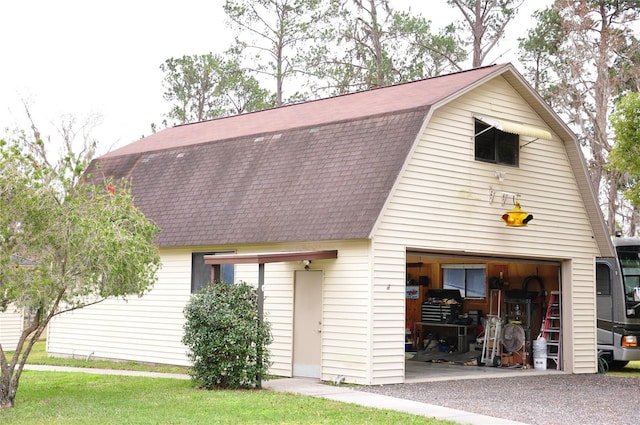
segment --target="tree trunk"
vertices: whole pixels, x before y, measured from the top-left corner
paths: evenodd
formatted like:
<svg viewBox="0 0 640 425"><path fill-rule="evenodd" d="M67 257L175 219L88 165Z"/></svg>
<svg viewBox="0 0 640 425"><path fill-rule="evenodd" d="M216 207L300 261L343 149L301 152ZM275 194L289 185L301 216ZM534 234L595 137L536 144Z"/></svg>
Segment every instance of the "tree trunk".
<svg viewBox="0 0 640 425"><path fill-rule="evenodd" d="M10 392L11 374L11 370L7 361L5 354L0 344L0 410L4 410L13 407L13 400L9 396Z"/></svg>
<svg viewBox="0 0 640 425"><path fill-rule="evenodd" d="M0 411L9 409L13 407L14 405L14 397L9 397L11 396L3 394L1 395L0 396Z"/></svg>
<svg viewBox="0 0 640 425"><path fill-rule="evenodd" d="M471 24L471 28L473 36L473 58L472 67L475 68L482 66L483 57L482 56L482 39L485 31L484 24L482 17L482 4L481 0L476 0L475 9L475 21Z"/></svg>
<svg viewBox="0 0 640 425"><path fill-rule="evenodd" d="M2 375L0 379L0 411L9 409L14 406L15 395L15 391L12 390L11 385L12 381L11 376L10 369L7 365L3 365L2 371Z"/></svg>
<svg viewBox="0 0 640 425"><path fill-rule="evenodd" d="M0 361L1 374L0 379L0 411L8 409L13 407L18 385L20 373L24 364L24 362L17 365L14 362L15 358L18 354L14 352L14 360L8 362L3 352L0 352L1 356ZM21 349L21 344L19 343L16 351ZM16 366L18 369L18 373L16 376ZM21 338L24 338L24 330Z"/></svg>
<svg viewBox="0 0 640 425"><path fill-rule="evenodd" d="M41 322L41 312L38 310L32 324L23 330L11 360L9 362L0 346L0 410L5 410L13 407L19 384L20 378L28 357L32 349L35 342L39 339L53 316L53 313L57 308L64 292L63 290L58 296L53 306L52 312Z"/></svg>
<svg viewBox="0 0 640 425"><path fill-rule="evenodd" d="M381 29L378 20L376 5L374 0L370 0L371 27L370 32L371 41L373 44L374 53L375 57L374 58L376 65L376 74L373 80L375 81L374 85L370 85L370 87L381 87L385 86L385 79L386 71L384 68L384 57L381 39Z"/></svg>
<svg viewBox="0 0 640 425"><path fill-rule="evenodd" d="M608 197L607 213L608 217L607 222L610 235L615 235L616 227L616 218L618 210L618 205L617 201L618 197L618 189L620 178L620 173L613 171L605 172L605 176L609 183L608 193Z"/></svg>
<svg viewBox="0 0 640 425"><path fill-rule="evenodd" d="M633 209L630 221L629 230L629 236L634 237L638 236L637 233L637 224L640 218L640 212L639 208L634 206Z"/></svg>

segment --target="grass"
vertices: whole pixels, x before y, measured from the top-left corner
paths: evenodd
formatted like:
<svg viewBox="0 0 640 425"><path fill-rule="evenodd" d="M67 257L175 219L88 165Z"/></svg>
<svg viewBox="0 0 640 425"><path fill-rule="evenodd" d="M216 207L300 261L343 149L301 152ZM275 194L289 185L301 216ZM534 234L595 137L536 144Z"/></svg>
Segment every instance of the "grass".
<svg viewBox="0 0 640 425"><path fill-rule="evenodd" d="M190 381L164 378L151 378L120 376L108 376L77 373L27 371L23 373L14 409L0 412L0 425L32 424L36 425L73 424L101 425L106 424L342 424L386 424L391 423L441 425L448 425L454 422L433 419L390 411L362 407L319 398L274 392L269 390L237 391L220 390L210 391L195 388ZM29 358L29 364L120 369L178 373L186 373L188 368L135 362L50 358L46 355L44 342L38 342ZM640 377L640 362L631 362L625 368L608 373L612 375Z"/></svg>
<svg viewBox="0 0 640 425"><path fill-rule="evenodd" d="M633 361L629 362L627 366L623 368L613 369L609 369L608 375L618 376L631 377L640 378L640 361Z"/></svg>
<svg viewBox="0 0 640 425"><path fill-rule="evenodd" d="M40 424L45 425L63 424L67 425L138 424L358 424L387 424L391 423L445 425L454 423L417 416L384 410L373 409L312 397L281 393L265 390L241 391L208 391L194 388L190 381L162 378L149 378L97 375L78 373L24 371L14 408L0 412L0 423L4 425Z"/></svg>
<svg viewBox="0 0 640 425"><path fill-rule="evenodd" d="M39 341L35 343L27 361L27 364L89 368L96 368L122 370L128 370L143 371L165 373L188 373L189 368L180 366L156 364L130 361L115 361L105 360L70 358L64 358L48 357L46 350L46 341ZM9 357L14 353L8 352Z"/></svg>
<svg viewBox="0 0 640 425"><path fill-rule="evenodd" d="M320 398L275 392L268 390L238 391L222 390L208 391L196 388L190 380L99 375L64 372L45 372L25 370L22 376L14 408L0 412L0 425L21 425L27 423L31 425L80 424L84 425L129 424L303 424L379 424L400 423L405 424L450 425L454 422L342 403ZM44 342L37 342L27 363L61 366L120 369L177 373L186 373L188 368L132 362L51 358L47 356Z"/></svg>

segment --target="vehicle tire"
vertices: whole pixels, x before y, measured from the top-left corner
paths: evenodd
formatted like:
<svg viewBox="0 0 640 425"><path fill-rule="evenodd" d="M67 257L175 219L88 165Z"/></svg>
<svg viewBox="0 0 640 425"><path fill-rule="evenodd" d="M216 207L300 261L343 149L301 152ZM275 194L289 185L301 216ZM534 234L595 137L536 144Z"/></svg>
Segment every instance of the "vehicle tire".
<svg viewBox="0 0 640 425"><path fill-rule="evenodd" d="M621 369L625 367L626 367L629 362L627 361L614 361L610 362L610 369Z"/></svg>
<svg viewBox="0 0 640 425"><path fill-rule="evenodd" d="M493 359L493 366L496 367L500 366L502 362L501 357L497 356L496 355Z"/></svg>

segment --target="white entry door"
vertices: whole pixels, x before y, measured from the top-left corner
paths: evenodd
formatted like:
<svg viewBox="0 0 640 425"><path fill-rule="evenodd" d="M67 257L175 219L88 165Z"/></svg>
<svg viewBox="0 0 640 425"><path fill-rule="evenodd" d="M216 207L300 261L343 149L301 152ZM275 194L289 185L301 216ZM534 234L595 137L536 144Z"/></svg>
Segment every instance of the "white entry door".
<svg viewBox="0 0 640 425"><path fill-rule="evenodd" d="M322 271L305 270L295 272L294 299L294 310L293 357L293 377L304 377L321 378L322 301Z"/></svg>

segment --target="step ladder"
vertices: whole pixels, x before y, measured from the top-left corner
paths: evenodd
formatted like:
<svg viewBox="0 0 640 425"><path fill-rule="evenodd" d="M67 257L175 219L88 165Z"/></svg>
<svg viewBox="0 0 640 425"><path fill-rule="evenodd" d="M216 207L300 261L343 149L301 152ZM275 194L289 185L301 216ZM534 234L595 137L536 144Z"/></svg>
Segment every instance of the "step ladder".
<svg viewBox="0 0 640 425"><path fill-rule="evenodd" d="M501 366L502 360L502 349L501 351L502 340L501 336L502 330L502 324L500 316L492 315L488 315L485 322L484 339L481 354L478 361L478 365L485 365L497 367Z"/></svg>
<svg viewBox="0 0 640 425"><path fill-rule="evenodd" d="M557 370L560 370L561 360L561 308L560 291L552 291L550 294L550 298L542 328L541 334L547 340L547 360L551 360L555 362Z"/></svg>
<svg viewBox="0 0 640 425"><path fill-rule="evenodd" d="M490 290L490 311L486 318L485 323L484 336L481 354L478 359L478 365L487 365L497 367L501 366L502 350L502 340L501 336L502 332L501 305L501 290ZM494 300L497 303L494 310Z"/></svg>

